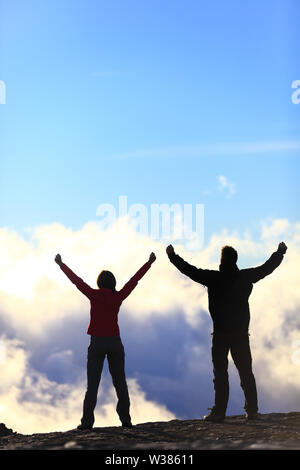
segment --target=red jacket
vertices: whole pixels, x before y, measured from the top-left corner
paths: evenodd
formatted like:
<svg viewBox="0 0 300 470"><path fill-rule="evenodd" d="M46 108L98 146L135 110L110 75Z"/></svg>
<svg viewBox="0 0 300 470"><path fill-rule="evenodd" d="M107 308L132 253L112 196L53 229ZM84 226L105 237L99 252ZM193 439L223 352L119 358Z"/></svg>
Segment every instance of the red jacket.
<svg viewBox="0 0 300 470"><path fill-rule="evenodd" d="M128 282L124 286L120 291L113 291L108 288L92 288L88 285L71 270L68 266L63 263L60 266L62 270L81 292L89 298L90 302L90 322L86 333L95 336L119 336L120 334L118 323L118 315L120 307L123 301L132 291L137 285L138 282L150 268L151 264L147 261Z"/></svg>

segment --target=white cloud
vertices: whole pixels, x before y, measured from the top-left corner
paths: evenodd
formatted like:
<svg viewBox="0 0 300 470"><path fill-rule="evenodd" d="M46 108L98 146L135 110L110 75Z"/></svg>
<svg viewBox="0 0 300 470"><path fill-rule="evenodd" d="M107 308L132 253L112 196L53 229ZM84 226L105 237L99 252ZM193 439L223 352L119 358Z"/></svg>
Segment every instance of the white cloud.
<svg viewBox="0 0 300 470"><path fill-rule="evenodd" d="M42 432L62 431L75 428L80 422L83 401L85 390L85 381L73 384L59 384L50 380L44 375L33 370L30 366L28 356L21 343L14 340L1 339L5 345L7 359L2 365L0 391L0 407L1 421L16 431L28 434ZM135 379L128 379L128 385L131 401L131 413L132 419L135 424L147 421L163 421L174 419L175 415L162 405L148 400ZM120 422L115 409L117 401L114 389L111 384L106 393L105 402L100 406L96 406L95 417L95 426L119 426Z"/></svg>
<svg viewBox="0 0 300 470"><path fill-rule="evenodd" d="M247 142L227 142L200 144L196 145L172 146L144 149L124 153L117 156L114 158L172 158L177 156L194 157L202 157L229 155L246 155L285 151L300 151L300 140L289 140L287 141L269 141Z"/></svg>
<svg viewBox="0 0 300 470"><path fill-rule="evenodd" d="M162 325L167 329L176 313L182 312L180 337L184 345L185 324L199 334L207 323L207 290L180 274L170 263L165 252L166 243L138 235L124 218L104 231L94 222L87 223L79 231L71 231L58 223L34 228L27 242L20 235L7 229L0 229L0 318L3 333L9 332L10 339L4 339L6 346L4 355L2 342L1 364L0 405L1 421L20 432L40 432L58 429L69 429L76 426L80 418L84 391L85 358L77 363L78 345L72 344L73 328L84 325L80 334L85 337L89 314L89 302L73 286L53 261L57 251L76 273L94 286L100 268L112 269L117 278L117 288L121 287L148 258L151 251L157 252L157 260L122 307L120 314L125 325L131 322L143 333L147 330L149 335L142 339L137 336L135 346L143 358L143 345L157 336ZM300 383L300 363L292 359L297 353L295 346L300 338L299 306L300 223L293 223L285 218L262 223L260 240L253 240L250 233L242 235L224 230L212 236L201 252L190 252L181 245L175 245L175 250L193 265L218 270L220 247L228 243L238 250L240 268L263 263L282 240L289 246L282 264L273 274L256 284L250 298L251 314L251 339L255 372L263 406L285 409L299 409ZM164 385L164 397L179 384L177 392L185 397L185 407L195 407L194 397L189 404L193 379L207 385L207 364L200 366L204 350L209 349L209 337L198 347L196 343L189 345L188 354L182 350L174 358L178 367L182 368L186 382L170 375L170 369L161 370L164 357L152 367L155 383ZM171 419L174 415L160 399L148 399L148 393L133 376L128 376L132 397L132 411L134 422ZM107 391L108 398L98 411L98 425L118 424L115 408L114 393L112 389ZM140 376L148 364L141 366L136 362L136 377ZM49 353L39 360L41 349L49 347ZM169 353L162 346L157 357ZM67 374L68 369L76 372L75 376ZM162 392L157 385L157 397Z"/></svg>
<svg viewBox="0 0 300 470"><path fill-rule="evenodd" d="M69 281L54 262L54 255L59 251L66 263L92 286L96 286L96 279L100 270L104 268L112 270L116 276L118 289L124 284L148 258L151 251L156 252L157 260L121 308L131 315L145 318L155 313L161 315L170 315L175 309L184 311L188 320L193 321L198 314L200 308L207 311L207 291L200 286L190 281L176 270L170 263L165 252L166 243L136 234L131 225L125 219L117 222L104 232L97 223L92 222L85 224L79 231L72 231L58 224L37 227L32 233L32 241L25 242L19 234L4 229L0 229L0 256L3 261L0 267L0 294L2 317L19 333L41 334L51 325L70 315L88 319L89 302ZM289 279L289 283L285 284L285 292L289 291L289 298L298 300L295 276L298 267L297 262L300 239L300 224L293 224L284 219L278 219L268 225L262 224L261 240L255 242L248 233L242 237L237 233L229 233L225 230L213 235L202 251L198 252L186 251L182 245L175 245L176 251L192 264L218 270L220 247L226 243L235 246L239 253L239 262L242 266L245 259L258 263L263 262L277 247L278 241L284 238L290 246L283 264L266 282L274 283L278 276L285 274ZM179 294L174 296L174 284ZM282 287L281 298L285 297Z"/></svg>
<svg viewBox="0 0 300 470"><path fill-rule="evenodd" d="M121 288L129 279L148 259L150 252L155 251L158 261L153 264L150 270L140 282L140 284L126 301L126 306L131 315L148 316L154 311L164 315L179 307L183 308L190 317L199 307L199 303L205 291L197 290L191 284L187 285L185 278L179 275L176 270L171 268L165 252L165 243L137 234L127 220L119 220L104 232L97 223L90 222L83 226L81 230L73 232L57 224L38 227L32 234L32 241L25 242L18 234L2 229L0 233L0 256L5 256L5 261L0 269L0 294L3 316L18 333L27 333L41 335L54 323L69 315L81 315L85 312L88 319L89 304L87 299L78 292L54 262L55 253L60 252L66 263L92 286L96 286L96 278L101 269L110 269L117 277L117 288ZM171 295L175 281L182 289L182 298L176 298Z"/></svg>
<svg viewBox="0 0 300 470"><path fill-rule="evenodd" d="M235 188L235 184L229 181L228 178L223 175L220 175L218 178L220 191L221 190L226 190L231 195L235 194L236 190Z"/></svg>

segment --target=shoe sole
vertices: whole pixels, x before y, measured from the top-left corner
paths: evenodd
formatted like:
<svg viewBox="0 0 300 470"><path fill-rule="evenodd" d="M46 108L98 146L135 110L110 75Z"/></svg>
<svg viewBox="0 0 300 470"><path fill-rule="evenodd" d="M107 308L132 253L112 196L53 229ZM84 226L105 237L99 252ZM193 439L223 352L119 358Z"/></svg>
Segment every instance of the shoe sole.
<svg viewBox="0 0 300 470"><path fill-rule="evenodd" d="M204 421L209 422L216 423L220 423L224 422L225 418L203 418Z"/></svg>

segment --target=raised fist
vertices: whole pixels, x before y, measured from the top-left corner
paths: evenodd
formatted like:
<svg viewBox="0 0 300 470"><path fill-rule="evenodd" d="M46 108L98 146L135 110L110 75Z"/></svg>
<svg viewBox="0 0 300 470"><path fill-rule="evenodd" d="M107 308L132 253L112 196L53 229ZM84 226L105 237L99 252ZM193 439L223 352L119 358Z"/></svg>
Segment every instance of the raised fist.
<svg viewBox="0 0 300 470"><path fill-rule="evenodd" d="M57 254L55 258L55 262L59 265L63 264L62 263L61 255L59 254Z"/></svg>
<svg viewBox="0 0 300 470"><path fill-rule="evenodd" d="M167 254L172 254L174 253L174 249L172 245L168 245L166 249Z"/></svg>
<svg viewBox="0 0 300 470"><path fill-rule="evenodd" d="M154 253L152 252L149 257L149 263L153 264L152 263L156 260L156 257Z"/></svg>
<svg viewBox="0 0 300 470"><path fill-rule="evenodd" d="M280 242L282 243L279 243L277 251L280 253L285 254L287 250L287 247L284 242Z"/></svg>

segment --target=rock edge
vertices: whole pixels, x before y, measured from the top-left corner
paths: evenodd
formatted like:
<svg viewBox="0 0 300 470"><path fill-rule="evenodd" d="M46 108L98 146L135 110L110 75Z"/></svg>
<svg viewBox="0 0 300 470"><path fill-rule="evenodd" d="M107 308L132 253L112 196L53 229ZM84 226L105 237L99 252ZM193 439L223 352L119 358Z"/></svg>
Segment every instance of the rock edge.
<svg viewBox="0 0 300 470"><path fill-rule="evenodd" d="M289 413L272 413L260 415L259 420L247 421L243 415L228 416L223 423L209 423L202 419L186 420L173 420L166 422L149 422L135 425L130 429L119 427L95 427L91 430L81 431L75 429L63 432L38 433L29 435L20 434L9 429L1 422L0 427L0 450L143 450L147 449L176 450L230 450L235 449L250 450L300 450L300 412L291 412Z"/></svg>

